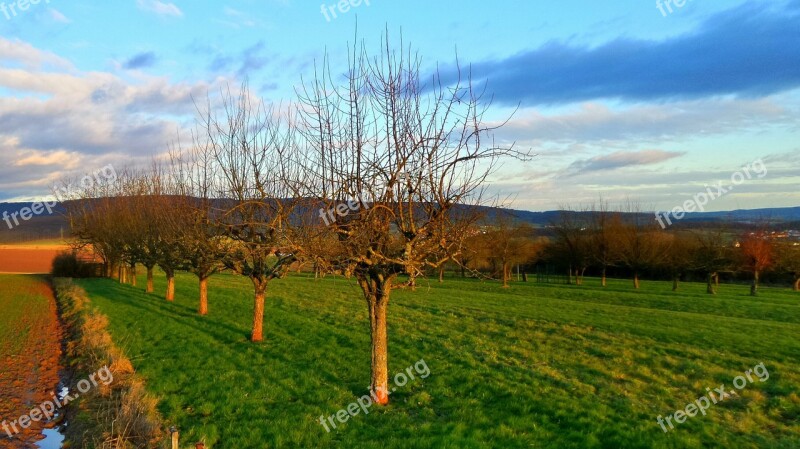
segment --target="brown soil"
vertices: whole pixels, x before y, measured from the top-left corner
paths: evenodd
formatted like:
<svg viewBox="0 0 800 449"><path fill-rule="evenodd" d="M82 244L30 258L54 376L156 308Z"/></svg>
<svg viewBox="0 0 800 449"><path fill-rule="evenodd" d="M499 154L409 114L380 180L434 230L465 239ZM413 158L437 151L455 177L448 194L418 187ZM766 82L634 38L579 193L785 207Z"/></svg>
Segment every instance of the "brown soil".
<svg viewBox="0 0 800 449"><path fill-rule="evenodd" d="M17 424L18 433L11 432L14 438L10 439L3 425L7 424L12 431L11 424L22 416L30 414L31 410L48 400L52 401L59 378L62 334L52 291L45 278L36 276L5 276L0 288L15 290L0 293L0 312L13 309L15 319L8 319L0 324L6 328L6 335L18 336L0 341L0 423L0 448L16 449L21 448L36 448L35 442L43 438L41 433L47 424L35 421L28 429L23 429Z"/></svg>
<svg viewBox="0 0 800 449"><path fill-rule="evenodd" d="M0 273L50 273L52 261L55 257L63 249L55 248L26 248L0 247Z"/></svg>

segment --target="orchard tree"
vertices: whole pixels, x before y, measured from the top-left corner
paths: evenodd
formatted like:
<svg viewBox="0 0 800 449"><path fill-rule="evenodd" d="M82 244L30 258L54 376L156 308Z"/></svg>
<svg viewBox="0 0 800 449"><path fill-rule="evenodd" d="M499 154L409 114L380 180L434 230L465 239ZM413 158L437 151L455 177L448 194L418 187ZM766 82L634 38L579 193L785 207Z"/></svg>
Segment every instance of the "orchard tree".
<svg viewBox="0 0 800 449"><path fill-rule="evenodd" d="M494 145L490 137L493 128L484 124L481 116L487 106L469 82L459 78L448 84L438 75L423 81L420 75L421 59L410 51L390 49L387 36L378 55L369 55L363 44L352 49L345 81L341 83L327 62L311 81L305 81L299 92L305 140L309 147L305 183L308 194L321 203L317 228L320 233L331 233L337 246L327 264L330 269L355 277L369 311L371 342L371 388L377 404L388 404L388 308L392 291L403 286L400 275L421 276L427 269L435 269L459 254L464 240L480 216L477 206L488 204L483 198L483 187L501 157L521 154Z"/></svg>
<svg viewBox="0 0 800 449"><path fill-rule="evenodd" d="M628 203L624 210L626 213L614 237L615 258L622 265L628 268L632 272L634 288L640 289L640 274L645 270L658 264L664 257L665 242L662 233L647 215L642 213L640 207L633 203Z"/></svg>
<svg viewBox="0 0 800 449"><path fill-rule="evenodd" d="M791 241L785 241L777 245L776 248L777 268L783 272L790 274L792 277L793 290L796 292L800 291L800 243Z"/></svg>
<svg viewBox="0 0 800 449"><path fill-rule="evenodd" d="M742 236L739 243L739 254L743 268L753 274L750 292L751 296L757 296L758 292L761 272L762 273L773 265L775 249L768 233L762 230L750 232Z"/></svg>
<svg viewBox="0 0 800 449"><path fill-rule="evenodd" d="M716 229L712 230L702 230L695 233L695 243L692 258L694 268L705 272L707 281L707 294L716 295L716 282L720 272L729 268L732 263L732 255L731 250L733 245L728 235L724 229Z"/></svg>
<svg viewBox="0 0 800 449"><path fill-rule="evenodd" d="M221 210L214 218L221 236L231 241L231 250L223 261L226 267L250 279L254 288L254 306L251 342L263 341L263 325L265 296L269 281L285 275L301 249L292 240L292 218L297 205L302 198L296 187L302 176L296 152L297 148L291 114L254 98L245 83L238 93L223 90L220 111L209 107L201 116L199 126L201 130L195 146L208 154L216 166L218 179L215 184L218 189L217 197L226 199L220 203Z"/></svg>

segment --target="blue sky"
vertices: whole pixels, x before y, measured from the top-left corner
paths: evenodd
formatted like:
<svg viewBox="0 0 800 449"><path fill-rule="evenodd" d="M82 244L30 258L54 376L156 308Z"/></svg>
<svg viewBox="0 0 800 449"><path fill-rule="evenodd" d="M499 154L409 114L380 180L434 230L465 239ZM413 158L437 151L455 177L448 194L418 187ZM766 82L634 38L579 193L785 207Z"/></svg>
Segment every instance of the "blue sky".
<svg viewBox="0 0 800 449"><path fill-rule="evenodd" d="M499 121L514 113L509 123L496 134L499 141L532 149L538 156L528 163L508 162L495 177L490 188L515 208L546 211L568 203L587 203L602 196L613 203L633 199L649 209L669 209L760 158L769 169L767 177L751 179L708 206L709 210L800 205L800 0L767 1L688 0L681 8L672 3L661 12L654 1L613 1L562 0L474 2L370 0L332 18L335 2L283 0L182 1L134 0L83 1L43 0L20 11L16 1L0 0L0 200L23 200L46 194L55 179L82 175L110 163L118 167L147 163L154 157L163 156L172 140L186 139L194 117L193 99L248 78L252 88L269 102L292 102L295 88L327 51L335 68L342 67L358 26L358 37L374 48L386 28L394 40L400 36L422 55L426 70L438 68L447 80L456 60L471 67L475 81L485 84L494 101L487 118Z"/></svg>

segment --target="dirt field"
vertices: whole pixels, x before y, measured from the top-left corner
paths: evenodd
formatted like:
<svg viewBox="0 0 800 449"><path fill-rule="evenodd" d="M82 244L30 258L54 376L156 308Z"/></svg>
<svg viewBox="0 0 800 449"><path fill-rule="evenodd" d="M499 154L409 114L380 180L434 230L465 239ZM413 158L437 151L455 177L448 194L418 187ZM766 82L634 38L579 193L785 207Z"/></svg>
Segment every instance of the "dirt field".
<svg viewBox="0 0 800 449"><path fill-rule="evenodd" d="M51 268L52 261L57 254L67 248L54 246L50 247L22 246L0 246L0 273L49 273Z"/></svg>
<svg viewBox="0 0 800 449"><path fill-rule="evenodd" d="M55 301L49 285L43 277L22 275L0 275L0 367L0 448L18 449L35 447L34 442L40 439L44 423L35 421L27 430L16 425L19 432L14 432L11 424L44 402L51 399L59 380L59 368L61 331L57 317ZM14 436L9 439L9 432Z"/></svg>

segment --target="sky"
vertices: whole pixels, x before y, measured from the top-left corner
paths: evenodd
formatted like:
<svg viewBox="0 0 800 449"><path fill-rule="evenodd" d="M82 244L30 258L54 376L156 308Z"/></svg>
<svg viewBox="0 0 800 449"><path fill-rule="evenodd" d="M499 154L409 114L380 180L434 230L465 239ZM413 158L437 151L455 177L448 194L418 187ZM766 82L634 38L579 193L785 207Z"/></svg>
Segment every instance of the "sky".
<svg viewBox="0 0 800 449"><path fill-rule="evenodd" d="M721 183L735 188L708 203L706 211L800 206L800 0L752 1L714 0L659 1L519 0L478 1L368 0L346 2L286 0L171 1L149 0L0 0L0 201L29 201L47 195L57 180L89 174L111 163L114 167L143 166L165 155L171 143L187 140L196 118L196 102L229 85L237 86L244 80L267 102L285 104L294 101L296 89L327 54L334 70L345 70L348 48L357 40L376 51L385 32L395 44L401 40L420 54L426 74L438 71L445 81L454 79L456 63L469 70L475 84L485 88L491 103L485 118L489 124L507 122L495 133L496 142L536 154L529 162L508 161L493 175L489 190L510 208L540 211L592 203L602 199L612 204L634 201L649 210L669 210Z"/></svg>

